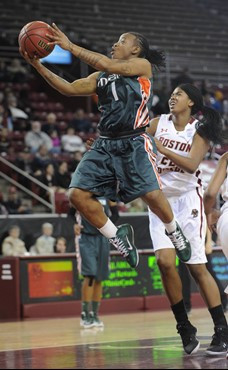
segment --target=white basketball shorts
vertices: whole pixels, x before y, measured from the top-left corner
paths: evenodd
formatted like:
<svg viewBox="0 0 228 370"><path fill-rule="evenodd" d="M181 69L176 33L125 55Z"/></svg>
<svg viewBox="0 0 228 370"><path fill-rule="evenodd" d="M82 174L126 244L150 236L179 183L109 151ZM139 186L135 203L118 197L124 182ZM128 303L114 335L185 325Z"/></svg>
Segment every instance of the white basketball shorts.
<svg viewBox="0 0 228 370"><path fill-rule="evenodd" d="M195 189L197 190L192 190L177 198L168 198L175 217L183 232L190 242L192 251L191 259L186 264L203 264L207 262L205 251L206 223L206 217L204 211L202 189ZM150 210L149 214L150 226L150 233L153 244L154 251L162 249L174 248L173 244L165 233L165 227L161 220L154 214Z"/></svg>

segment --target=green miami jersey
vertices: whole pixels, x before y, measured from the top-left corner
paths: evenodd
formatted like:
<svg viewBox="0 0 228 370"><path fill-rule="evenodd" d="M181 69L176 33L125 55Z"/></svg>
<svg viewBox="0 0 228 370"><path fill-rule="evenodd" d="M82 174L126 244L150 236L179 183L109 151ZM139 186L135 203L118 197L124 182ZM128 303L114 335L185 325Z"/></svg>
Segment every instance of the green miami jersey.
<svg viewBox="0 0 228 370"><path fill-rule="evenodd" d="M135 76L127 77L115 74L109 75L103 71L99 76L97 80L98 107L101 113L101 117L98 128L101 133L104 132L115 134L115 133L119 134L143 128L149 125L149 111L152 105L152 79L144 78Z"/></svg>

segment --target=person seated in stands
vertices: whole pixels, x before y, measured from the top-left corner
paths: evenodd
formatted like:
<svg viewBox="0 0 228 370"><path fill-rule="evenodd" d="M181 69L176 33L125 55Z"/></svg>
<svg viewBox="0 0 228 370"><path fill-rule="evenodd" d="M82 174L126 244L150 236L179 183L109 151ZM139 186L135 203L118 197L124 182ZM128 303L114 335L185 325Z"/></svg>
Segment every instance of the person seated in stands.
<svg viewBox="0 0 228 370"><path fill-rule="evenodd" d="M11 62L11 63L7 68L8 75L10 76L10 81L14 83L18 83L16 82L22 83L27 81L28 79L28 69L26 68L22 65L20 60L16 58L14 58Z"/></svg>
<svg viewBox="0 0 228 370"><path fill-rule="evenodd" d="M69 188L69 183L70 185L71 178L70 174L68 170L68 163L65 161L59 165L58 171L56 175L56 185L58 189L58 191L64 191Z"/></svg>
<svg viewBox="0 0 228 370"><path fill-rule="evenodd" d="M72 173L74 172L81 160L83 156L83 153L81 151L77 151L73 154L73 158L69 163L69 172Z"/></svg>
<svg viewBox="0 0 228 370"><path fill-rule="evenodd" d="M70 122L70 127L74 128L75 132L85 132L87 133L92 131L92 123L86 118L84 110L80 108L75 111L73 119Z"/></svg>
<svg viewBox="0 0 228 370"><path fill-rule="evenodd" d="M26 146L30 148L31 153L36 153L42 145L46 146L49 152L50 152L53 146L51 138L45 133L46 132L41 131L41 125L39 121L33 121L31 127L31 131L28 132L25 137L25 142Z"/></svg>
<svg viewBox="0 0 228 370"><path fill-rule="evenodd" d="M50 134L51 139L52 141L53 147L51 151L52 153L56 153L57 154L61 153L61 140L57 130L53 130Z"/></svg>
<svg viewBox="0 0 228 370"><path fill-rule="evenodd" d="M40 177L39 175L38 180L48 187L48 188L54 190L52 191L56 191L57 188L56 183L55 166L54 168L53 164L49 163L45 168L44 172ZM50 193L45 190L46 189L41 189L40 192L40 196L44 198L45 199L50 201Z"/></svg>
<svg viewBox="0 0 228 370"><path fill-rule="evenodd" d="M19 151L18 156L16 159L14 163L16 167L30 175L33 175L32 165L33 161L33 158L30 152L29 148L25 147L24 148L20 153ZM20 183L21 184L27 188L31 188L30 184L30 180L29 180L24 176L20 174L18 176L18 180Z"/></svg>
<svg viewBox="0 0 228 370"><path fill-rule="evenodd" d="M7 210L8 213L11 214L31 214L32 212L32 210L28 207L22 204L21 198L20 200L17 188L13 186L10 186L8 190L8 198L3 204Z"/></svg>
<svg viewBox="0 0 228 370"><path fill-rule="evenodd" d="M33 160L31 164L32 170L34 176L38 177L42 175L47 165L51 163L54 164L56 163L52 160L52 159L49 152L48 153L48 149L45 145L41 145L38 151L35 155Z"/></svg>
<svg viewBox="0 0 228 370"><path fill-rule="evenodd" d="M62 254L66 253L67 246L66 241L67 240L63 237L58 237L56 241L56 243L54 247L54 252L58 254Z"/></svg>
<svg viewBox="0 0 228 370"><path fill-rule="evenodd" d="M49 223L44 223L42 226L42 235L36 240L35 245L30 248L30 253L33 255L44 255L53 254L54 252L55 239L56 238L52 237L53 231L53 225Z"/></svg>
<svg viewBox="0 0 228 370"><path fill-rule="evenodd" d="M86 151L85 144L84 144L82 139L77 135L75 135L75 130L72 128L68 128L67 130L67 134L63 135L62 138L62 147L65 152L74 153L75 151L79 151L84 152Z"/></svg>
<svg viewBox="0 0 228 370"><path fill-rule="evenodd" d="M42 126L42 131L43 131L50 136L54 129L55 130L56 130L58 134L59 137L60 135L60 130L59 126L56 121L57 121L57 119L56 114L51 112L52 113L47 114L46 121Z"/></svg>
<svg viewBox="0 0 228 370"><path fill-rule="evenodd" d="M3 256L19 256L28 255L27 249L26 249L24 241L23 241L19 238L20 236L20 228L16 225L14 225L9 228L8 234L9 232L9 236L5 238L2 244L2 252Z"/></svg>
<svg viewBox="0 0 228 370"><path fill-rule="evenodd" d="M10 146L9 132L7 128L5 127L3 127L0 131L0 153L7 153Z"/></svg>
<svg viewBox="0 0 228 370"><path fill-rule="evenodd" d="M13 121L17 120L18 119L23 119L27 120L29 117L27 113L25 111L18 107L18 102L16 96L12 93L11 93L7 95L7 106L9 110L11 113Z"/></svg>

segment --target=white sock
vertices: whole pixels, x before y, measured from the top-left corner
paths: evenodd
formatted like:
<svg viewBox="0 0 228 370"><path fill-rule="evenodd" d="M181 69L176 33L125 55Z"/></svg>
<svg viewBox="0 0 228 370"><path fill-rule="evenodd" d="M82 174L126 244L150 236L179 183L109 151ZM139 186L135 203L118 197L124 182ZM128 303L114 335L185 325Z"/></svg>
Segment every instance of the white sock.
<svg viewBox="0 0 228 370"><path fill-rule="evenodd" d="M164 225L165 227L167 232L169 233L167 234L170 234L174 232L175 230L176 232L176 222L175 217L171 222L167 224L165 222Z"/></svg>
<svg viewBox="0 0 228 370"><path fill-rule="evenodd" d="M108 220L104 226L102 228L98 229L101 233L103 235L107 238L109 239L115 237L117 232L117 228L112 222L109 218Z"/></svg>

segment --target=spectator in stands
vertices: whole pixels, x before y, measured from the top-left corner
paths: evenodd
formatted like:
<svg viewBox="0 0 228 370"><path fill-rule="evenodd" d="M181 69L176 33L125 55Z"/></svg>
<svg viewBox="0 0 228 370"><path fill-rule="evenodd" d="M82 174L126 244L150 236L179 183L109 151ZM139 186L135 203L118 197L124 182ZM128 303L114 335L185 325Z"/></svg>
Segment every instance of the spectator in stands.
<svg viewBox="0 0 228 370"><path fill-rule="evenodd" d="M45 145L41 145L37 153L36 153L31 165L33 173L34 176L38 177L42 175L44 171L46 166L51 163L54 164L54 162L51 157L46 146Z"/></svg>
<svg viewBox="0 0 228 370"><path fill-rule="evenodd" d="M55 168L52 163L50 163L46 165L44 172L45 173L38 177L39 181L43 183L45 185L51 190L56 191L56 183ZM42 189L40 191L40 196L48 200L50 200L50 193L45 191L46 190Z"/></svg>
<svg viewBox="0 0 228 370"><path fill-rule="evenodd" d="M16 96L11 93L7 95L7 105L11 113L13 121L14 120L19 119L23 119L27 120L29 117L27 113L22 110L22 109L18 107L18 102Z"/></svg>
<svg viewBox="0 0 228 370"><path fill-rule="evenodd" d="M181 71L172 81L172 90L173 90L178 86L182 84L184 84L188 83L193 84L194 80L192 78L189 73L189 69L186 67L184 67Z"/></svg>
<svg viewBox="0 0 228 370"><path fill-rule="evenodd" d="M84 144L82 140L79 136L75 135L75 130L72 128L68 128L67 133L67 134L62 136L62 146L64 151L66 152L73 153L77 151L85 152L86 149Z"/></svg>
<svg viewBox="0 0 228 370"><path fill-rule="evenodd" d="M25 172L29 175L33 175L32 165L33 161L33 157L30 152L29 148L25 147L24 148L20 153L19 151L18 156L15 161L15 166L16 166L21 170ZM24 176L20 174L18 174L18 181L24 186L29 189L31 188L31 183L29 179L28 179Z"/></svg>
<svg viewBox="0 0 228 370"><path fill-rule="evenodd" d="M51 136L51 134L53 131L53 130L57 131L59 137L60 135L60 129L56 121L57 119L56 114L51 112L52 113L47 114L46 121L47 122L42 125L42 131L44 131L47 135Z"/></svg>
<svg viewBox="0 0 228 370"><path fill-rule="evenodd" d="M70 123L70 127L74 128L75 132L85 132L87 133L92 131L92 125L90 121L86 118L84 110L80 108L75 111L74 116L71 122Z"/></svg>
<svg viewBox="0 0 228 370"><path fill-rule="evenodd" d="M53 147L51 151L52 153L56 153L57 154L61 153L61 140L59 135L57 131L58 130L53 130L50 134L50 136L52 141Z"/></svg>
<svg viewBox="0 0 228 370"><path fill-rule="evenodd" d="M56 243L54 247L54 252L58 254L62 254L66 253L67 246L66 241L67 240L63 237L58 237L56 241Z"/></svg>
<svg viewBox="0 0 228 370"><path fill-rule="evenodd" d="M23 171L24 171L29 174L32 174L32 157L30 151L28 147L24 147L23 151L19 152L17 157L15 163L16 166Z"/></svg>
<svg viewBox="0 0 228 370"><path fill-rule="evenodd" d="M44 223L42 226L42 235L36 240L35 245L30 248L30 251L32 255L42 255L53 254L54 252L55 239L56 238L52 237L53 231L53 225L49 223Z"/></svg>
<svg viewBox="0 0 228 370"><path fill-rule="evenodd" d="M3 256L21 256L30 254L26 251L25 244L19 237L20 237L20 228L16 225L14 225L10 227L9 232L9 236L5 238L2 244L2 252Z"/></svg>
<svg viewBox="0 0 228 370"><path fill-rule="evenodd" d="M7 68L8 74L10 77L11 82L15 83L20 82L18 83L26 82L28 78L28 70L23 66L22 65L20 60L16 58L12 60L10 65Z"/></svg>
<svg viewBox="0 0 228 370"><path fill-rule="evenodd" d="M21 200L19 199L19 195L16 187L12 186L8 189L8 197L7 201L4 202L4 205L7 210L9 214L28 214L32 213L31 209L29 209L29 207L23 205Z"/></svg>
<svg viewBox="0 0 228 370"><path fill-rule="evenodd" d="M5 127L0 130L0 153L7 153L8 150L10 146L9 132L7 128L6 129Z"/></svg>
<svg viewBox="0 0 228 370"><path fill-rule="evenodd" d="M49 152L51 150L53 146L51 138L45 133L46 132L41 131L41 125L39 121L35 121L33 122L32 123L32 127L31 131L28 132L25 137L25 142L26 146L30 148L30 150L32 153L36 153L42 145L46 146Z"/></svg>
<svg viewBox="0 0 228 370"><path fill-rule="evenodd" d="M69 188L69 183L70 185L71 178L70 174L68 170L68 163L64 161L59 166L58 171L56 175L56 186L58 187L58 191L64 190Z"/></svg>
<svg viewBox="0 0 228 370"><path fill-rule="evenodd" d="M81 160L83 156L83 153L81 151L77 151L73 154L73 158L72 160L69 164L69 172L72 173L74 172Z"/></svg>

